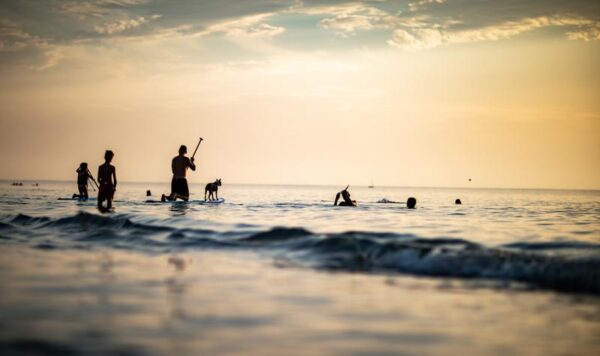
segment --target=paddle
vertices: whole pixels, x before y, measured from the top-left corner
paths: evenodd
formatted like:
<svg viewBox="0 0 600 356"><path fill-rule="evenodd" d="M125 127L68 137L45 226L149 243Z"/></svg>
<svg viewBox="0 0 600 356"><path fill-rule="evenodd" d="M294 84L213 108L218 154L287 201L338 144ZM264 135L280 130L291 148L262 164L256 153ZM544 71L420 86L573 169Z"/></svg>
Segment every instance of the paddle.
<svg viewBox="0 0 600 356"><path fill-rule="evenodd" d="M90 172L89 177L90 179L91 177L91 181L95 184L94 185L96 185L96 187L99 191L99 187L95 180L91 174ZM93 191L94 189L92 185L92 187Z"/></svg>
<svg viewBox="0 0 600 356"><path fill-rule="evenodd" d="M200 136L199 141L196 147L192 156L192 160L194 158L197 151L201 142L203 141L203 138L201 137Z"/></svg>

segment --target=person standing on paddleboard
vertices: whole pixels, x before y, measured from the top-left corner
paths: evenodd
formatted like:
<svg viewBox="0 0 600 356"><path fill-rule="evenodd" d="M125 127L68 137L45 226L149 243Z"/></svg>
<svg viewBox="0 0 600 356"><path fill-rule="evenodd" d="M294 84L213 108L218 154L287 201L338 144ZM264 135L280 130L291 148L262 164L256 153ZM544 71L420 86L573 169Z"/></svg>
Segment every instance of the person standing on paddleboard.
<svg viewBox="0 0 600 356"><path fill-rule="evenodd" d="M164 201L168 200L173 201L179 198L185 201L189 201L189 190L186 175L187 169L190 168L195 172L196 168L193 156L191 159L185 156L187 153L187 148L185 145L181 145L179 149L179 155L172 159L172 170L173 176L171 184L171 192L169 196L163 194L160 201Z"/></svg>

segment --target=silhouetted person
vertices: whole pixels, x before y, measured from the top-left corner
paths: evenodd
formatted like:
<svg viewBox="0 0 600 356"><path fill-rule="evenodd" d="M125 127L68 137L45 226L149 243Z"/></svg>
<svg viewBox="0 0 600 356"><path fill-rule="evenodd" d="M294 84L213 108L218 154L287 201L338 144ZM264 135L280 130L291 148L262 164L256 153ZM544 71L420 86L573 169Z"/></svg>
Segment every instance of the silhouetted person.
<svg viewBox="0 0 600 356"><path fill-rule="evenodd" d="M91 173L88 168L88 164L86 162L82 162L79 167L76 171L78 175L77 180L79 195L75 194L74 193L73 198L77 198L85 200L89 198L87 186L88 184L88 180L90 179L95 182L94 178L92 177Z"/></svg>
<svg viewBox="0 0 600 356"><path fill-rule="evenodd" d="M349 186L348 185L345 189L337 193L335 198L334 205L335 206L357 206L357 205L356 201L351 199L350 193L348 191ZM338 200L339 200L341 196L342 200L338 205Z"/></svg>
<svg viewBox="0 0 600 356"><path fill-rule="evenodd" d="M455 202L456 205L461 205L462 203L460 199L456 199Z"/></svg>
<svg viewBox="0 0 600 356"><path fill-rule="evenodd" d="M162 201L168 200L173 201L179 198L185 201L189 201L189 190L186 175L187 169L190 168L194 171L197 169L194 163L194 158L189 158L184 155L187 153L187 148L185 145L181 145L179 149L179 155L172 159L172 168L173 176L171 184L171 192L169 196L162 195L161 200Z"/></svg>
<svg viewBox="0 0 600 356"><path fill-rule="evenodd" d="M97 205L99 210L104 210L102 203L106 200L107 204L106 210L111 209L112 207L112 202L116 189L117 183L116 170L114 166L110 164L114 156L114 154L111 150L107 150L104 155L105 163L99 166L98 173L98 180L99 184L98 195L98 200Z"/></svg>
<svg viewBox="0 0 600 356"><path fill-rule="evenodd" d="M407 204L407 208L412 209L414 209L416 205L417 200L413 197L409 197L406 204Z"/></svg>
<svg viewBox="0 0 600 356"><path fill-rule="evenodd" d="M149 190L146 191L146 196L149 197L151 196L151 191Z"/></svg>

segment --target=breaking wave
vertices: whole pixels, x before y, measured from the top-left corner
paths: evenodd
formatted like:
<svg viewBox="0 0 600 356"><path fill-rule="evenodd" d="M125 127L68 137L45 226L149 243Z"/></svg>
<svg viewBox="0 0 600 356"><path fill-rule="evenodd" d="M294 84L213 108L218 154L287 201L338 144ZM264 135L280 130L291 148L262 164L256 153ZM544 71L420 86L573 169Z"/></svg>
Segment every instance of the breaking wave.
<svg viewBox="0 0 600 356"><path fill-rule="evenodd" d="M0 220L0 243L5 244L13 243L28 244L35 248L47 250L58 249L74 249L115 248L154 253L163 253L183 249L206 248L226 248L259 249L272 252L275 258L283 258L298 264L316 268L349 271L398 273L445 278L479 278L512 282L524 282L536 287L573 292L588 293L600 295L600 245L576 242L522 242L493 247L489 247L466 240L445 238L422 238L411 234L377 233L354 231L331 234L318 234L302 228L287 228L279 227L264 231L247 229L225 232L206 229L184 228L165 226L163 222L135 222L132 216L124 215L103 216L81 212L75 215L56 219L19 214Z"/></svg>

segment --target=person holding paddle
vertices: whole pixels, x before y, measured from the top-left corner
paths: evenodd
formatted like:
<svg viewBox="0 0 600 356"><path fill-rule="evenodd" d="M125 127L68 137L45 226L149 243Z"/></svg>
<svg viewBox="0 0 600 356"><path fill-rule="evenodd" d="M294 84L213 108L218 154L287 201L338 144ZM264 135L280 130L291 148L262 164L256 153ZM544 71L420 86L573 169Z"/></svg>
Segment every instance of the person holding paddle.
<svg viewBox="0 0 600 356"><path fill-rule="evenodd" d="M186 157L187 152L187 148L184 144L180 146L178 156L174 157L172 161L172 169L173 177L171 183L171 193L167 196L163 193L160 200L164 202L165 200L173 201L180 199L185 201L189 201L189 189L186 177L187 169L189 168L195 171L197 166L194 163L194 156L202 139L201 137L192 157L190 158Z"/></svg>
<svg viewBox="0 0 600 356"><path fill-rule="evenodd" d="M88 180L92 180L92 181L97 187L98 185L94 179L91 173L88 168L88 164L86 162L82 162L76 172L78 174L77 181L78 186L79 194L74 194L72 199L76 199L86 200L89 198L87 186L88 186Z"/></svg>

